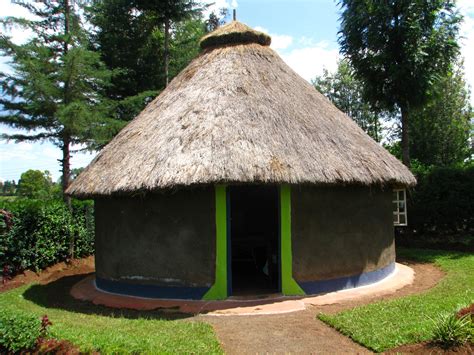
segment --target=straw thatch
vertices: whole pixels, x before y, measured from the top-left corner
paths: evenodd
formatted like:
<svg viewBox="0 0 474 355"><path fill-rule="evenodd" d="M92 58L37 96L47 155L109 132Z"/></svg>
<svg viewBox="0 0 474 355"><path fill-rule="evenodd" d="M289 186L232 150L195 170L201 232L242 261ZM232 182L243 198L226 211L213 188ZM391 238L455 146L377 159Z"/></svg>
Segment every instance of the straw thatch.
<svg viewBox="0 0 474 355"><path fill-rule="evenodd" d="M408 169L366 134L347 116L340 111L311 85L289 68L273 50L255 40L254 43L223 45L206 49L181 72L159 96L152 102L109 143L71 185L67 193L81 197L201 184L229 182L244 182L334 184L340 183L413 185L416 181ZM216 31L217 35L232 33L228 28L248 31L248 27L234 22ZM210 35L203 40L213 43ZM234 40L240 36L231 35Z"/></svg>
<svg viewBox="0 0 474 355"><path fill-rule="evenodd" d="M257 31L237 21L234 21L229 24L221 27L201 39L200 44L201 49L211 48L217 46L237 44L257 43L268 47L271 43L271 37L265 33Z"/></svg>

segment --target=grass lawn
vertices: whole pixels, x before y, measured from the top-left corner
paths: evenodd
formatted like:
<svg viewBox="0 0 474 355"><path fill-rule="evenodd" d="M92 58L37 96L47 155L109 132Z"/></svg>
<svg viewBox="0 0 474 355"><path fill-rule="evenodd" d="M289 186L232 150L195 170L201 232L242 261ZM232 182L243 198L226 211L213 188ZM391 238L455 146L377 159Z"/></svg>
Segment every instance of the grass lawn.
<svg viewBox="0 0 474 355"><path fill-rule="evenodd" d="M317 317L335 328L355 341L372 350L379 352L401 345L429 340L434 326L433 320L441 313L454 312L457 308L474 302L474 254L416 249L401 249L396 251L400 257L420 262L427 262L434 263L447 273L446 277L434 288L424 293L387 301L382 301L359 307L333 315L321 314Z"/></svg>
<svg viewBox="0 0 474 355"><path fill-rule="evenodd" d="M46 285L30 285L22 287L0 294L0 309L11 309L18 312L22 311L39 316L47 315L53 324L50 328L50 335L55 338L68 340L85 352L98 351L106 353L223 353L210 325L200 322L178 319L186 316L166 316L166 313L155 311L143 312L114 310L75 300L68 294L70 287L81 278L74 276L64 278Z"/></svg>

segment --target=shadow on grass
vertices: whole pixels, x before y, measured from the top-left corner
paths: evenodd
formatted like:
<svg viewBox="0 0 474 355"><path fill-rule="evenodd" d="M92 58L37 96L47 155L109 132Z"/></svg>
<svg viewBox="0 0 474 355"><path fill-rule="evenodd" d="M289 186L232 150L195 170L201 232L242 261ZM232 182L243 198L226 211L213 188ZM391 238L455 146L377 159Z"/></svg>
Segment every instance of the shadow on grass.
<svg viewBox="0 0 474 355"><path fill-rule="evenodd" d="M150 319L173 320L193 317L193 315L179 312L175 309L167 310L160 309L143 311L127 309L114 309L94 304L90 302L77 300L70 295L70 291L72 286L90 274L80 274L82 275L67 276L43 285L35 284L26 289L23 295L24 298L42 307L50 309L58 309L76 313L105 316L117 318L123 317L129 319Z"/></svg>
<svg viewBox="0 0 474 355"><path fill-rule="evenodd" d="M430 249L419 249L413 248L397 247L396 254L397 252L397 262L420 263L435 263L437 259L441 257L446 258L453 260L460 259L470 254L468 253L457 251L436 250Z"/></svg>

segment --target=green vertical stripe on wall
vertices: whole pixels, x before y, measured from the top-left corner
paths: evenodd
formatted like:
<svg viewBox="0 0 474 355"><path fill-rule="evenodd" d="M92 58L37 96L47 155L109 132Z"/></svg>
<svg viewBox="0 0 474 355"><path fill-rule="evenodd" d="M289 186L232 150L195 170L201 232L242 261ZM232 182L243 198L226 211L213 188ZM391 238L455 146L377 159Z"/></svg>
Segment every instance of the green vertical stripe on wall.
<svg viewBox="0 0 474 355"><path fill-rule="evenodd" d="M216 259L215 280L214 284L202 298L206 300L214 300L227 298L227 221L227 212L226 189L226 185L215 185L215 199L216 221Z"/></svg>
<svg viewBox="0 0 474 355"><path fill-rule="evenodd" d="M281 238L280 236L281 250L281 283L282 293L285 295L304 295L305 293L293 278L292 269L292 253L291 230L291 189L289 185L281 185L280 190L280 230Z"/></svg>

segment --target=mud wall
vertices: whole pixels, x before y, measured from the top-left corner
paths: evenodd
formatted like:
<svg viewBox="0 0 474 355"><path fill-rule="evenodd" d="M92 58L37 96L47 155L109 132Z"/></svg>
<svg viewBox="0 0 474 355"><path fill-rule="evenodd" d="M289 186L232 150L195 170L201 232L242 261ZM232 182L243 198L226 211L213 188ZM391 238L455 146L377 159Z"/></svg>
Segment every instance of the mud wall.
<svg viewBox="0 0 474 355"><path fill-rule="evenodd" d="M129 284L140 284L170 287L209 287L214 283L215 263L215 215L214 188L187 189L173 192L147 194L141 197L121 197L99 198L95 200L96 222L96 276L100 279L125 282Z"/></svg>
<svg viewBox="0 0 474 355"><path fill-rule="evenodd" d="M297 282L304 282L335 279L369 272L386 267L393 263L395 259L394 234L393 220L391 201L391 189L385 189L356 186L326 187L302 186L292 186L292 250L293 276Z"/></svg>

